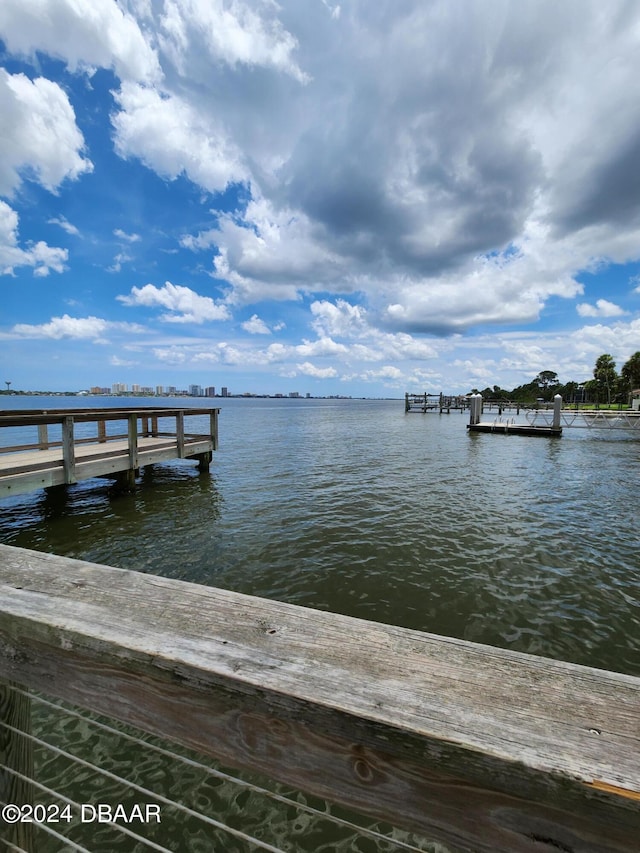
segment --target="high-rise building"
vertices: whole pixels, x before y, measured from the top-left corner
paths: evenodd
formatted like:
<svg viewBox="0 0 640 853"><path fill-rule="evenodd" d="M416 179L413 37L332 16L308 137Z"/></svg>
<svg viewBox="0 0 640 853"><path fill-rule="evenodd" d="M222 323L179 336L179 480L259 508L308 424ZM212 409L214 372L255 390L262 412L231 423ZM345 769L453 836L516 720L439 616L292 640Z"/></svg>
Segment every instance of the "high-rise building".
<svg viewBox="0 0 640 853"><path fill-rule="evenodd" d="M205 389L205 396L208 397L215 397L215 388L214 386L210 386Z"/></svg>
<svg viewBox="0 0 640 853"><path fill-rule="evenodd" d="M228 388L223 386L221 390L221 396L224 397L229 397Z"/></svg>
<svg viewBox="0 0 640 853"><path fill-rule="evenodd" d="M202 390L201 386L196 384L191 384L193 385L189 385L189 396L193 396L197 397L202 396Z"/></svg>
<svg viewBox="0 0 640 853"><path fill-rule="evenodd" d="M155 391L156 395L158 396L162 396L164 392L163 387L162 385L157 385Z"/></svg>

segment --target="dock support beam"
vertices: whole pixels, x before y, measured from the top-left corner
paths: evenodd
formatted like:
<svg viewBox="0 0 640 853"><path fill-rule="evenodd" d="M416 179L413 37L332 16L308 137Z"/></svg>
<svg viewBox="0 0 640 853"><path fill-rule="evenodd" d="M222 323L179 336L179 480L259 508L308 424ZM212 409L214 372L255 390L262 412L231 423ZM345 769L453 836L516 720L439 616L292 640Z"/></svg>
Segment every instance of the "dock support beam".
<svg viewBox="0 0 640 853"><path fill-rule="evenodd" d="M198 462L198 470L202 472L208 471L212 460L213 456L212 452L204 452L206 453L199 454L196 458Z"/></svg>

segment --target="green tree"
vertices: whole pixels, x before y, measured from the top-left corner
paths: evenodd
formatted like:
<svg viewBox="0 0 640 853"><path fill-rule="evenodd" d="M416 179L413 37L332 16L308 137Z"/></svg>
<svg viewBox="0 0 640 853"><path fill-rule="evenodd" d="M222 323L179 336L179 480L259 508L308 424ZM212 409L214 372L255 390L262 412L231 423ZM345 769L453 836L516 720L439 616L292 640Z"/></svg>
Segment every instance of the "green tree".
<svg viewBox="0 0 640 853"><path fill-rule="evenodd" d="M611 396L616 384L617 378L617 374L613 357L609 354L602 354L596 361L593 373L597 388L598 400L606 399L607 405L611 405Z"/></svg>
<svg viewBox="0 0 640 853"><path fill-rule="evenodd" d="M640 351L636 351L621 368L621 378L624 384L623 391L627 396L633 391L640 388Z"/></svg>
<svg viewBox="0 0 640 853"><path fill-rule="evenodd" d="M550 399L553 393L559 385L558 375L555 371L546 370L541 372L534 378L534 383L537 385L541 395L545 399Z"/></svg>

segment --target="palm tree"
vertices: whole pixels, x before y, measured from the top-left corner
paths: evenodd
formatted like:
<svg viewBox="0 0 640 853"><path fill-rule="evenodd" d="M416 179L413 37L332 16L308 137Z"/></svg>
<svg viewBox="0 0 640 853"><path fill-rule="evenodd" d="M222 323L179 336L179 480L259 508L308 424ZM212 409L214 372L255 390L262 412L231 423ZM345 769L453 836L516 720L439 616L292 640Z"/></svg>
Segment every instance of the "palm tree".
<svg viewBox="0 0 640 853"><path fill-rule="evenodd" d="M614 359L610 354L603 354L597 359L594 371L594 377L600 390L606 388L607 400L607 405L611 405L611 390L617 378Z"/></svg>

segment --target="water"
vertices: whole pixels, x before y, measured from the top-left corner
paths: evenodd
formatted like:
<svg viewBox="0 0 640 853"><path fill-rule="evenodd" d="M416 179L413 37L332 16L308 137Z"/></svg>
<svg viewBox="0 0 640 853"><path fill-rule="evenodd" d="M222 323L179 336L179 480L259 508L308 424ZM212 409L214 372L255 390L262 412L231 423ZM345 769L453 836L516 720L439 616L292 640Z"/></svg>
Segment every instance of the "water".
<svg viewBox="0 0 640 853"><path fill-rule="evenodd" d="M640 444L636 434L566 429L561 439L467 433L467 415L404 414L402 401L221 399L220 449L208 474L199 474L193 463L176 461L144 471L137 493L112 499L105 481L91 481L71 488L65 501L42 492L3 501L1 542L187 580L636 675L640 675L640 561L637 490L640 479ZM78 405L78 398L32 399L33 406ZM25 398L3 398L3 403L25 406Z"/></svg>
<svg viewBox="0 0 640 853"><path fill-rule="evenodd" d="M637 489L640 478L640 444L637 434L566 429L561 439L467 433L467 415L405 414L402 401L221 399L220 448L208 473L200 474L193 463L177 461L144 471L136 493L112 499L103 480L73 486L65 498L40 492L3 501L1 542L224 588L640 676L640 558ZM3 407L79 405L78 398L3 398ZM159 400L139 400L140 405L157 405Z"/></svg>

